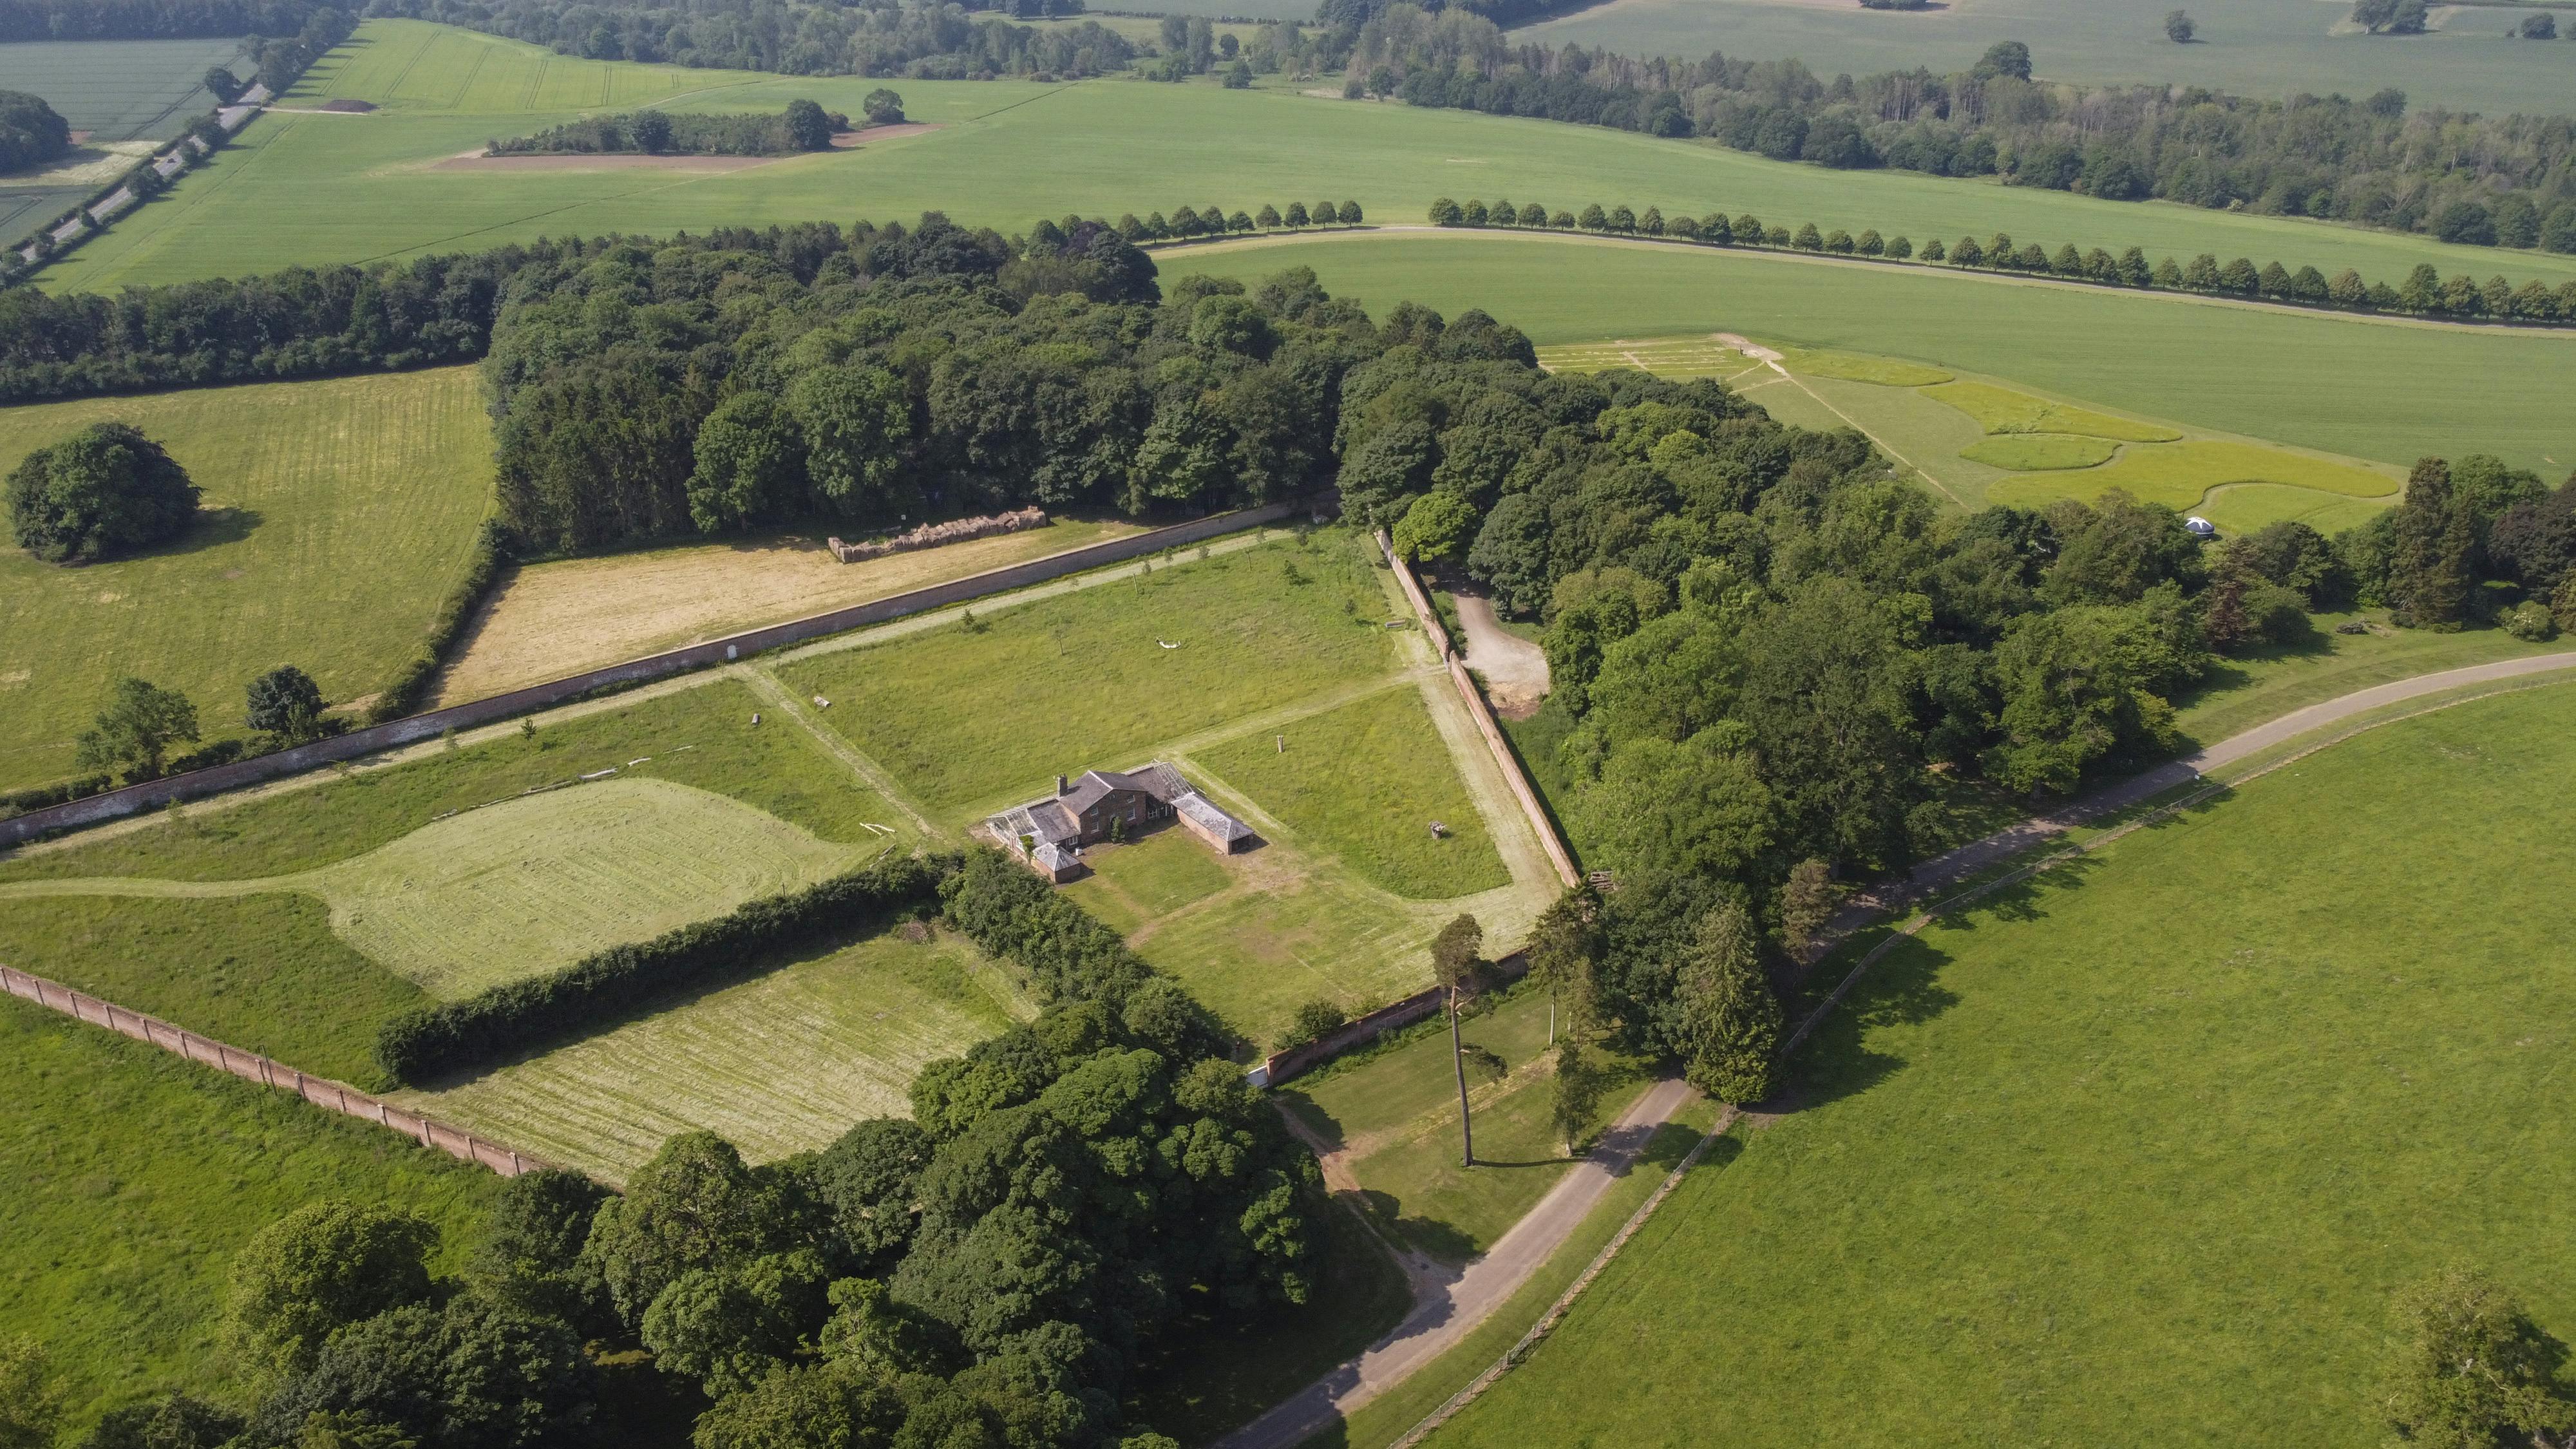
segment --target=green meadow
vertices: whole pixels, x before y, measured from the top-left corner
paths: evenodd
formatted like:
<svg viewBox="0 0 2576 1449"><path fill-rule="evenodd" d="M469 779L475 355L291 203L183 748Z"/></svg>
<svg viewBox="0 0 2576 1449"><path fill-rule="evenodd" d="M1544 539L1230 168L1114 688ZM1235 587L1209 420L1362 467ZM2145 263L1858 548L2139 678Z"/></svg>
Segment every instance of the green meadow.
<svg viewBox="0 0 2576 1449"><path fill-rule="evenodd" d="M903 219L938 208L963 221L1017 230L1036 218L1220 206L1229 211L1324 197L1359 200L1372 222L1418 222L1435 196L1733 212L1925 239L2005 231L2025 240L2306 264L2397 282L2414 265L2554 282L2576 276L2576 257L2449 246L2421 237L1889 172L1835 172L1712 147L1597 128L1314 97L1280 85L1242 91L1114 78L1055 86L1018 82L900 82L908 114L942 130L735 170L456 169L441 162L590 110L660 104L694 110L772 109L799 95L851 113L875 79L765 76L575 59L496 38L402 20L373 20L299 84L287 104L350 97L383 107L367 116L269 113L209 165L45 274L48 288L92 289L485 246L546 235L668 232L808 220ZM1152 167L1136 165L1137 136L1153 137Z"/></svg>
<svg viewBox="0 0 2576 1449"><path fill-rule="evenodd" d="M14 548L0 554L0 789L44 783L75 774L74 744L118 675L134 674L189 695L208 739L243 733L244 688L255 675L289 662L312 674L328 700L345 703L372 695L399 664L417 652L441 600L462 577L492 490L488 424L470 367L403 374L97 398L0 409L0 470L98 420L127 421L165 445L204 491L201 519L180 539L137 557L74 568L44 563Z"/></svg>
<svg viewBox="0 0 2576 1449"><path fill-rule="evenodd" d="M2302 0L2209 0L2186 7L2199 28L2195 44L2175 46L2162 33L2168 0L1954 0L1934 9L1900 13L1789 0L1616 0L1514 32L1514 40L1560 45L1575 43L1631 54L1702 56L1714 49L1750 60L1800 57L1818 77L1927 67L1937 73L1965 70L1996 41L2019 40L2032 47L2035 74L2044 81L2202 86L2275 100L2299 92L2364 96L2385 87L2401 88L2415 105L2487 112L2564 110L2571 59L2557 45L2508 42L2503 33L2526 12L2493 7L2440 12L2431 34L2406 38L2362 36L2344 22L2349 7ZM1221 0L1226 13L1268 14L1263 0ZM1285 15L1288 0L1266 0Z"/></svg>
<svg viewBox="0 0 2576 1449"><path fill-rule="evenodd" d="M2362 1443L2380 1437L2368 1405L2393 1291L2453 1261L2473 1261L2505 1281L2550 1332L2576 1333L2576 1268L2563 1209L2576 1177L2560 1128L2576 1102L2563 1062L2576 995L2560 945L2576 922L2564 892L2515 892L2511 910L2490 909L2500 882L2559 880L2576 866L2564 821L2576 775L2564 686L2474 702L2365 733L1927 930L1886 957L1792 1065L1788 1113L1747 1132L1723 1169L1695 1174L1528 1363L1433 1439L1436 1445L1811 1444L1821 1423L1869 1422L1872 1440L1917 1443Z"/></svg>
<svg viewBox="0 0 2576 1449"><path fill-rule="evenodd" d="M275 1218L318 1197L346 1196L415 1209L442 1225L441 1271L460 1269L500 1179L367 1123L322 1112L284 1093L243 1081L12 998L0 1001L0 1094L11 1106L0 1118L0 1179L7 1182L9 1253L0 1268L0 1313L40 1336L55 1356L71 1425L81 1428L106 1409L179 1388L212 1397L239 1380L215 1333L232 1257L252 1234Z"/></svg>
<svg viewBox="0 0 2576 1449"><path fill-rule="evenodd" d="M2576 376L2576 334L2443 327L2209 305L2144 294L2030 285L1915 269L1850 266L1715 249L1609 244L1536 235L1407 233L1195 248L1162 259L1166 278L1198 273L1253 281L1290 265L1311 266L1332 293L1359 298L1374 310L1412 299L1451 315L1477 306L1520 327L1540 345L1729 331L1806 348L1841 349L1969 371L2031 390L2187 426L2403 466L2422 455L2489 451L2558 479L2576 462L2576 415L2560 404ZM1820 396L1845 387L1883 396L1898 389L1818 378ZM1956 409L1936 407L1954 419L1963 447L1981 431ZM1748 393L1767 406L1784 385Z"/></svg>

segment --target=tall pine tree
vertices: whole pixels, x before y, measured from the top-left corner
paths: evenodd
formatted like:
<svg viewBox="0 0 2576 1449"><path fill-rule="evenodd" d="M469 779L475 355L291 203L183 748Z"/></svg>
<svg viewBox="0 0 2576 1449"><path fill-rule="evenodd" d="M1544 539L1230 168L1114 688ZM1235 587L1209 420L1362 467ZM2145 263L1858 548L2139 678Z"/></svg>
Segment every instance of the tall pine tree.
<svg viewBox="0 0 2576 1449"><path fill-rule="evenodd" d="M1769 1094L1782 1017L1780 1005L1761 969L1757 929L1741 905L1727 905L1704 915L1680 970L1678 984L1689 1054L1685 1069L1686 1079L1719 1101L1735 1105L1759 1101Z"/></svg>
<svg viewBox="0 0 2576 1449"><path fill-rule="evenodd" d="M2454 488L2449 467L2443 458L2420 458L2411 473L2398 516L2388 591L2399 622L2413 627L2445 631L2458 630L2466 615L2475 537L2474 521Z"/></svg>

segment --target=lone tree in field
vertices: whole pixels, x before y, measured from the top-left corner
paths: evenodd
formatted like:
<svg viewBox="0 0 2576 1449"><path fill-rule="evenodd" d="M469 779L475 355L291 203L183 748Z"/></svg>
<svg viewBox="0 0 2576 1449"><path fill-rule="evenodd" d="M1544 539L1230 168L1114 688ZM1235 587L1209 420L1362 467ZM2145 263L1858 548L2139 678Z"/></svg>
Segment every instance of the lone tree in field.
<svg viewBox="0 0 2576 1449"><path fill-rule="evenodd" d="M2196 25L2185 11L2177 9L2168 13L2164 21L2164 31L2170 41L2179 44L2190 44L2195 39Z"/></svg>
<svg viewBox="0 0 2576 1449"><path fill-rule="evenodd" d="M128 424L108 421L93 424L64 441L29 453L8 478L8 498L16 542L48 562L91 563L163 542L183 532L195 518L201 491L162 447Z"/></svg>
<svg viewBox="0 0 2576 1449"><path fill-rule="evenodd" d="M108 705L96 717L94 727L76 740L76 762L83 770L114 770L133 780L157 778L163 773L171 744L198 741L199 733L195 707L180 691L162 689L139 678L129 677L118 680Z"/></svg>
<svg viewBox="0 0 2576 1449"><path fill-rule="evenodd" d="M1761 1100L1771 1090L1773 1057L1782 1021L1779 1004L1761 970L1756 929L1742 906L1730 905L1709 912L1699 923L1677 981L1689 1051L1685 1072L1688 1081L1721 1102L1739 1105Z"/></svg>
<svg viewBox="0 0 2576 1449"><path fill-rule="evenodd" d="M1453 1061L1461 1107L1462 1165L1472 1166L1474 1162L1467 1081L1460 1039L1460 995L1475 984L1481 971L1482 928L1472 914L1461 914L1441 929L1430 946L1436 982L1445 990L1453 1050Z"/></svg>
<svg viewBox="0 0 2576 1449"><path fill-rule="evenodd" d="M880 87L869 91L862 100L862 112L870 125L902 124L906 119L901 96L891 89Z"/></svg>
<svg viewBox="0 0 2576 1449"><path fill-rule="evenodd" d="M831 148L834 131L827 115L819 104L809 99L798 99L788 102L784 114L784 122L790 144L800 151L818 151Z"/></svg>
<svg viewBox="0 0 2576 1449"><path fill-rule="evenodd" d="M246 717L250 726L287 744L311 739L318 733L325 702L317 684L301 669L287 664L253 679L247 688Z"/></svg>
<svg viewBox="0 0 2576 1449"><path fill-rule="evenodd" d="M2576 1424L2576 1407L2557 1378L2567 1347L2535 1325L2506 1290L2475 1270L2453 1267L2400 1294L2395 1305L2395 1332L2384 1367L2379 1407L2386 1422L2402 1441L2444 1446L2550 1444Z"/></svg>

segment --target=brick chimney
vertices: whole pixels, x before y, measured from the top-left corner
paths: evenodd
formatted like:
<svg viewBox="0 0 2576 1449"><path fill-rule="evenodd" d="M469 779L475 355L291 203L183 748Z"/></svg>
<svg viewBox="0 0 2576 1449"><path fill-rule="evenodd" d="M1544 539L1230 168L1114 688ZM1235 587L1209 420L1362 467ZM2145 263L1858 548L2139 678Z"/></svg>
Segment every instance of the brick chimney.
<svg viewBox="0 0 2576 1449"><path fill-rule="evenodd" d="M1059 798L1070 793L1069 783L1067 777L1061 773L1056 776L1056 793Z"/></svg>

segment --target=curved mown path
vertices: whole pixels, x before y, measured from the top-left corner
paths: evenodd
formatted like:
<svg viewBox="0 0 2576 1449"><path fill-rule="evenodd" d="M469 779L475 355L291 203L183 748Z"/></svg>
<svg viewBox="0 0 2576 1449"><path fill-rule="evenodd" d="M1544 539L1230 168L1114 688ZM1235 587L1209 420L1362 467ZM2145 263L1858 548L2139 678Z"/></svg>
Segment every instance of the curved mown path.
<svg viewBox="0 0 2576 1449"><path fill-rule="evenodd" d="M1408 1265L1417 1305L1397 1327L1361 1354L1217 1442L1217 1449L1289 1449L1401 1384L1478 1328L1569 1239L1658 1128L1692 1098L1691 1088L1669 1079L1648 1090L1604 1137L1602 1144L1487 1253L1453 1276L1433 1278ZM1835 939L1922 895L1971 878L2077 825L2124 809L2316 729L2410 699L2576 667L2576 652L2560 652L2437 672L2365 689L2291 713L1942 855L1853 899L1828 930Z"/></svg>

